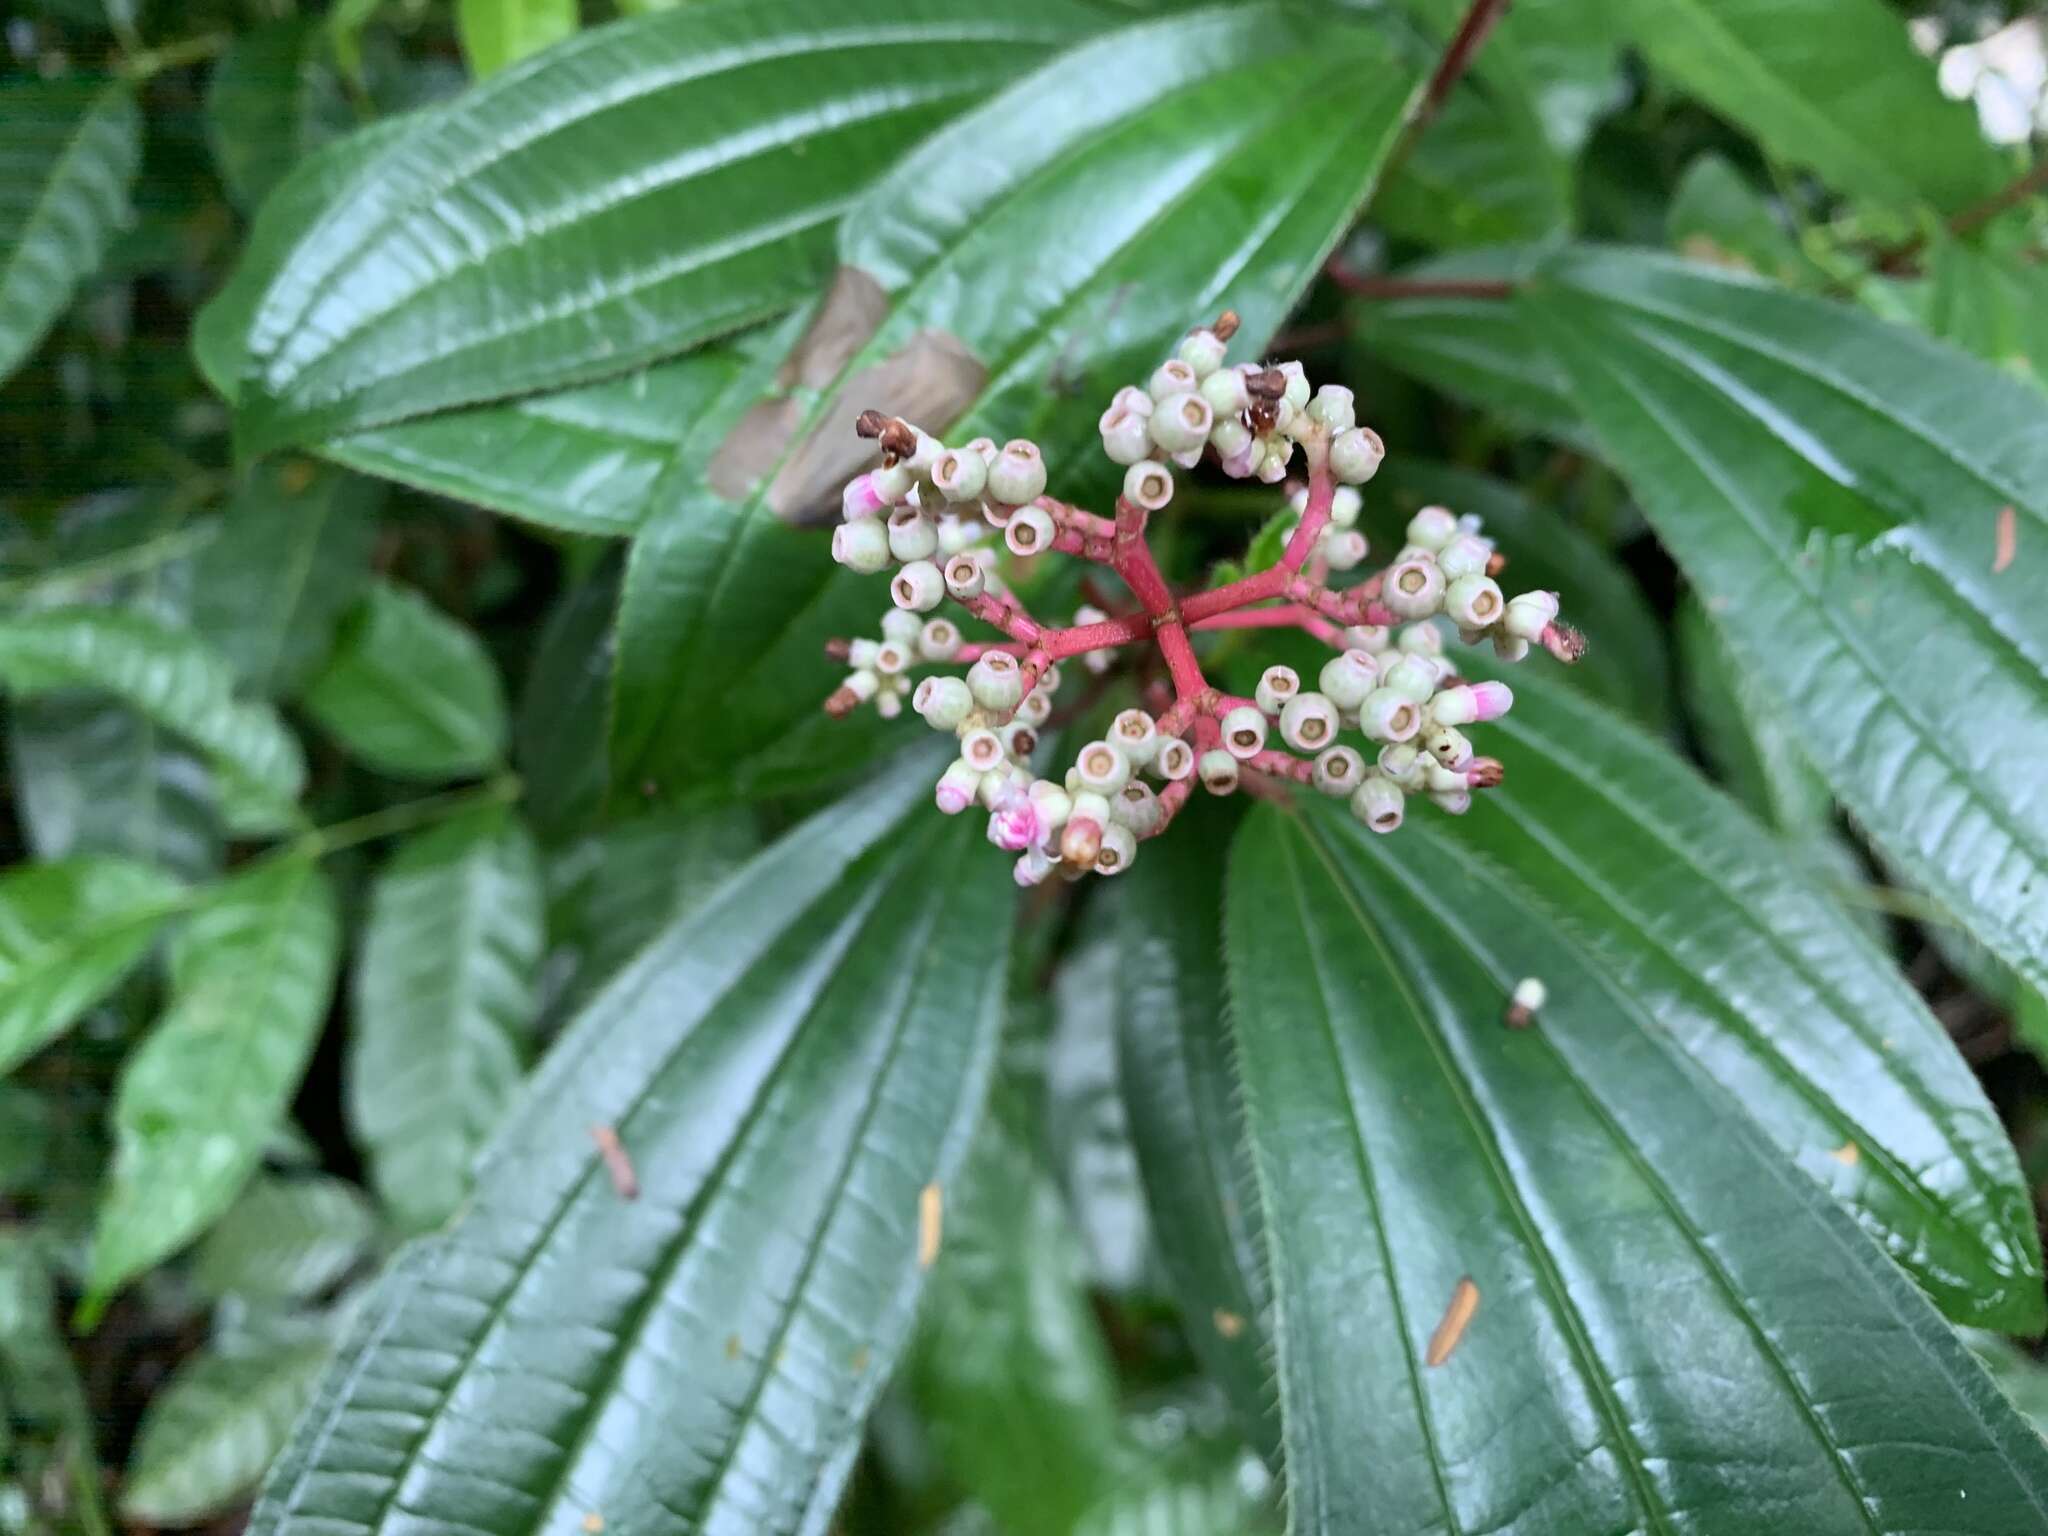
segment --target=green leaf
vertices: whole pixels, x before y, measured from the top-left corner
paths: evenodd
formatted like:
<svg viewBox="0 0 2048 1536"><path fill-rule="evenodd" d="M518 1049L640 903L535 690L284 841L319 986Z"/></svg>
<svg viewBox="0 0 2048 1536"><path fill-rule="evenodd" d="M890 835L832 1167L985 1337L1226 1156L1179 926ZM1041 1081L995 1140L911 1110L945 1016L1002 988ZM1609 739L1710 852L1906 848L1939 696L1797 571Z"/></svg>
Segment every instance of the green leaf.
<svg viewBox="0 0 2048 1536"><path fill-rule="evenodd" d="M1280 1436L1269 1363L1268 1304L1258 1198L1229 1054L1221 941L1223 864L1217 855L1234 823L1223 809L1202 803L1184 811L1175 836L1155 840L1114 891L1114 930L1123 957L1117 985L1119 1079L1149 1204L1160 1259L1190 1342L1209 1376L1223 1387L1250 1441L1277 1464Z"/></svg>
<svg viewBox="0 0 2048 1536"><path fill-rule="evenodd" d="M35 1188L51 1161L51 1152L58 1135L57 1114L46 1098L17 1083L0 1081L0 1196L18 1196Z"/></svg>
<svg viewBox="0 0 2048 1536"><path fill-rule="evenodd" d="M1354 332L1367 353L1415 379L1497 415L1507 424L1576 446L1590 439L1562 369L1530 340L1515 306L1499 298L1450 294L1374 300L1354 305ZM1419 283L1496 282L1517 279L1532 259L1525 250L1508 248L1459 252L1402 269L1396 276Z"/></svg>
<svg viewBox="0 0 2048 1536"><path fill-rule="evenodd" d="M456 0L456 26L459 40L473 76L480 80L576 34L579 22L577 0Z"/></svg>
<svg viewBox="0 0 2048 1536"><path fill-rule="evenodd" d="M744 809L727 807L714 810L656 813L585 836L562 855L550 877L560 887L547 925L550 939L572 950L572 969L562 984L562 997L574 1005L589 999L661 931L688 915L757 849L760 839L753 815Z"/></svg>
<svg viewBox="0 0 2048 1536"><path fill-rule="evenodd" d="M1150 1454L1135 1456L1115 1487L1073 1526L1073 1536L1264 1536L1281 1528L1271 1509L1271 1480L1235 1440L1193 1437Z"/></svg>
<svg viewBox="0 0 2048 1536"><path fill-rule="evenodd" d="M80 857L61 862L21 867L0 875L0 1074L6 1073L70 1025L117 984L148 949L161 923L175 910L184 893L175 880L148 866L116 858Z"/></svg>
<svg viewBox="0 0 2048 1536"><path fill-rule="evenodd" d="M55 319L67 308L80 283L96 272L115 234L131 220L130 192L140 158L142 119L127 85L69 78L54 80L15 80L0 87L0 256L0 379L12 373L32 352Z"/></svg>
<svg viewBox="0 0 2048 1536"><path fill-rule="evenodd" d="M729 347L716 347L580 388L446 413L331 439L319 447L323 455L351 469L486 506L564 532L611 536L632 532L644 514L647 498L682 432L737 363ZM201 312L194 330L195 354L210 383L232 402L245 364L247 334L255 309L306 225L373 173L384 151L412 128L413 118L376 123L308 158L265 203L232 280Z"/></svg>
<svg viewBox="0 0 2048 1536"><path fill-rule="evenodd" d="M1401 237L1441 248L1541 239L1568 227L1572 220L1570 162L1555 154L1542 135L1530 104L1510 91L1488 88L1469 78L1456 87L1374 202L1374 224Z"/></svg>
<svg viewBox="0 0 2048 1536"><path fill-rule="evenodd" d="M287 1111L329 1005L339 942L333 896L316 863L307 859L270 861L228 882L189 920L171 947L169 1003L162 1018L122 1067L113 1114L117 1150L99 1217L88 1288L90 1301L102 1301L128 1280L186 1245L229 1207L255 1169L265 1144Z"/></svg>
<svg viewBox="0 0 2048 1536"><path fill-rule="evenodd" d="M1122 1441L1117 1379L1086 1290L1087 1259L1055 1182L1033 1153L1027 1114L1014 1087L1005 1085L981 1128L954 1197L947 1201L942 1249L905 1376L943 1466L995 1519L1006 1536L1067 1536L1083 1513L1118 1486L1128 1452Z"/></svg>
<svg viewBox="0 0 2048 1536"><path fill-rule="evenodd" d="M1509 591L1553 590L1563 594L1566 618L1588 636L1588 654L1564 676L1591 696L1630 711L1650 727L1663 730L1672 724L1670 665L1664 634L1635 579L1603 548L1545 502L1498 479L1453 466L1392 455L1376 477L1369 524L1375 548L1390 551L1401 546L1406 521L1420 506L1435 503L1484 517L1486 534L1496 540L1508 563L1502 579Z"/></svg>
<svg viewBox="0 0 2048 1536"><path fill-rule="evenodd" d="M157 865L187 879L202 879L218 870L222 845L211 780L203 761L169 738L149 717L123 704L87 695L59 695L17 702L8 715L8 738L17 809L30 848L40 859L53 860L84 854L105 854Z"/></svg>
<svg viewBox="0 0 2048 1536"><path fill-rule="evenodd" d="M1610 8L1614 27L1659 70L1757 138L1771 155L1814 171L1836 188L1906 211L1924 202L1951 214L1993 193L2007 176L2000 156L1984 138L1969 105L1947 99L1937 85L1933 64L1913 48L1902 16L1879 0L1632 0Z"/></svg>
<svg viewBox="0 0 2048 1536"><path fill-rule="evenodd" d="M1391 840L1376 839L1333 802L1316 797L1291 816L1263 807L1246 820L1233 848L1226 916L1233 1014L1249 1131L1265 1200L1292 1532L1454 1529L1572 1533L1632 1529L2011 1532L2048 1526L2048 1448L2018 1420L1912 1285L1686 1054L1662 1004L1586 947L1589 936L1418 814ZM1518 977L1545 979L1550 999L1531 1029L1505 1029L1501 1010ZM1449 1326L1464 1281L1477 1288L1465 1327ZM1712 918L1683 933L1712 946ZM1485 818L1499 832L1519 813L1508 808ZM1572 851L1627 855L1573 839ZM1749 974L1730 956L1721 978Z"/></svg>
<svg viewBox="0 0 2048 1536"><path fill-rule="evenodd" d="M194 577L193 626L228 659L244 682L264 696L290 696L326 656L341 617L368 583L381 491L374 483L301 460L280 460L255 467L226 510L217 533L198 557Z"/></svg>
<svg viewBox="0 0 2048 1536"><path fill-rule="evenodd" d="M1148 1297L1157 1293L1152 1240L1142 1181L1118 1084L1117 1038L1118 974L1124 957L1115 937L1105 926L1064 953L1053 976L1045 1010L1050 1025L1043 1036L1041 1144L1055 1173L1073 1225L1080 1235L1090 1284L1113 1295Z"/></svg>
<svg viewBox="0 0 2048 1536"><path fill-rule="evenodd" d="M1826 784L1799 750L1795 733L1767 712L1755 689L1736 671L1726 643L1697 599L1686 598L1677 613L1676 633L1684 668L1688 704L1696 721L1702 752L1731 793L1761 819L1782 832L1807 832L1828 821L1833 808Z"/></svg>
<svg viewBox="0 0 2048 1536"><path fill-rule="evenodd" d="M581 34L515 75L485 83L452 106L423 116L302 230L253 311L237 419L238 443L248 454L423 415L436 410L619 375L791 306L823 276L835 221L869 176L943 117L1088 26L1088 12L1037 2L1026 15L992 16L979 1L711 0L678 13L640 18Z"/></svg>
<svg viewBox="0 0 2048 1536"><path fill-rule="evenodd" d="M2048 387L2048 276L2037 267L1972 248L1956 240L1944 238L1934 242L1930 261L1932 282L1925 322L1931 332L2039 388Z"/></svg>
<svg viewBox="0 0 2048 1536"><path fill-rule="evenodd" d="M870 1408L908 1331L919 1286L920 1191L950 1178L978 1113L996 1045L1013 889L976 829L932 814L927 789L939 760L923 752L789 834L643 951L567 1029L479 1167L476 1194L444 1233L414 1243L366 1304L363 1321L279 1463L249 1528L257 1536L333 1521L384 1533L445 1521L496 1533L562 1531L595 1514L614 1530L820 1531L831 1515ZM623 1198L592 1140L593 1127L609 1128L637 1172L638 1198Z"/></svg>
<svg viewBox="0 0 2048 1536"><path fill-rule="evenodd" d="M55 1316L55 1300L48 1270L32 1236L25 1228L0 1228L0 1379L1 1423L10 1423L25 1444L5 1445L8 1469L37 1511L53 1516L48 1527L29 1526L30 1530L82 1531L83 1536L107 1536L111 1529L104 1510L94 1447L95 1420ZM30 1450L48 1453L32 1460Z"/></svg>
<svg viewBox="0 0 2048 1536"><path fill-rule="evenodd" d="M872 628L884 591L831 565L822 533L793 526L837 517L836 469L857 470L861 445L847 431L859 406L902 405L934 431L1031 437L1045 446L1057 485L1102 471L1093 425L1101 397L1147 370L1188 325L1228 304L1244 319L1236 349L1254 356L1360 206L1415 94L1416 73L1372 30L1255 5L1199 10L1135 24L1077 48L925 141L848 217L840 243L844 269L818 329L790 355L782 384L746 379L685 443L631 554L622 602L610 768L621 792L729 785L733 793L844 771L881 732L824 719L817 709L836 681L819 643ZM737 442L776 466L750 481L714 461ZM849 357L831 342L850 324L874 333ZM876 396L893 358L904 398ZM770 387L779 392L734 433L735 422Z"/></svg>
<svg viewBox="0 0 2048 1536"><path fill-rule="evenodd" d="M207 136L223 181L238 205L245 210L257 208L299 161L354 127L354 116L335 65L328 21L312 16L268 22L236 37L211 73L204 102Z"/></svg>
<svg viewBox="0 0 2048 1536"><path fill-rule="evenodd" d="M541 629L526 675L513 724L514 763L526 788L525 806L544 840L590 821L600 806L608 783L604 752L612 662L611 636L619 589L619 562L608 560L599 570L558 597Z"/></svg>
<svg viewBox="0 0 2048 1536"><path fill-rule="evenodd" d="M478 636L412 590L377 579L344 622L331 656L305 689L301 702L315 721L351 755L380 772L407 779L443 779L479 774L501 761L508 735L507 710L497 670Z"/></svg>
<svg viewBox="0 0 2048 1536"><path fill-rule="evenodd" d="M1770 203L1725 156L1711 152L1698 155L1687 168L1671 198L1666 224L1672 245L1690 259L1756 272L1789 283L1814 276L1812 267Z"/></svg>
<svg viewBox="0 0 2048 1536"><path fill-rule="evenodd" d="M194 1282L210 1296L234 1294L263 1300L299 1301L323 1294L363 1259L376 1235L378 1221L369 1202L354 1184L322 1174L297 1176L258 1176L199 1245L193 1270Z"/></svg>
<svg viewBox="0 0 2048 1536"><path fill-rule="evenodd" d="M352 1127L369 1154L374 1185L401 1225L418 1230L439 1224L454 1211L468 1192L470 1165L521 1081L530 1048L543 939L543 894L537 853L526 827L504 806L489 805L408 839L374 880L354 985L347 1095Z"/></svg>
<svg viewBox="0 0 2048 1536"><path fill-rule="evenodd" d="M241 794L257 797L272 809L266 820L274 825L303 788L306 768L297 741L268 706L235 698L233 673L219 655L197 638L138 612L78 607L0 614L0 684L16 694L33 696L59 689L86 688L114 695L205 751Z"/></svg>
<svg viewBox="0 0 2048 1536"><path fill-rule="evenodd" d="M1967 357L1857 313L1644 254L1582 251L1559 259L1518 306L1571 373L1579 402L1764 700L1792 723L1800 747L1876 847L2036 987L2048 981L2048 778L2012 768L2048 756L2048 609L2035 598L2048 576L2048 400Z"/></svg>
<svg viewBox="0 0 2048 1536"><path fill-rule="evenodd" d="M1661 1029L1746 1107L1798 1165L1819 1177L1954 1319L2030 1332L2044 1320L2039 1249L2027 1199L2005 1134L1945 1031L1878 946L1837 906L1810 856L1786 852L1670 755L1610 714L1523 669L1514 679L1516 708L1496 726L1509 783L1460 821L1428 817L1427 837L1471 854L1514 888L1656 1015Z"/></svg>
<svg viewBox="0 0 2048 1536"><path fill-rule="evenodd" d="M252 1490L284 1442L292 1423L310 1400L317 1377L334 1349L330 1330L314 1321L233 1332L187 1358L147 1403L119 1506L124 1519L154 1525L188 1526L232 1509Z"/></svg>

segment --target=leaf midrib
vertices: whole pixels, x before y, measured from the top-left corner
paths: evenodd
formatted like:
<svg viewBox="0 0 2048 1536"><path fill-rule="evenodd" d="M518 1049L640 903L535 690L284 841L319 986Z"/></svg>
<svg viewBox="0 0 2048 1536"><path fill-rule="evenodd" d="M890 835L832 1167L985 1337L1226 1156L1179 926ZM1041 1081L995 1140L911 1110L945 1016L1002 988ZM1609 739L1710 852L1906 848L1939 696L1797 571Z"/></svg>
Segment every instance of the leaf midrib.
<svg viewBox="0 0 2048 1536"><path fill-rule="evenodd" d="M1704 457L1695 443L1644 390L1630 389L1636 405L1695 466L1739 515L1738 524L1748 531L1785 580L1808 599L1807 605L1822 626L1834 633L1839 645L1837 653L1853 661L1870 682L1872 694L1928 749L1926 755L1944 766L1962 804L1974 807L2004 833L2010 846L2041 868L2045 851L2029 842L2001 804L1976 794L1973 775L1964 771L1949 752L1945 734L1930 729L1904 697L1887 687L1884 673L1843 625L1835 607L1801 577L1798 562L1787 557L1754 519L1747 498L1737 495L1716 461ZM1933 869L1932 861L1917 851L1894 846L1892 856L1918 866L1915 872L1926 878ZM2035 948L2006 916L1999 919L2015 949ZM1616 378L1633 386L1636 378L1616 361L1605 362ZM1950 877L1939 875L1929 883L1948 885Z"/></svg>
<svg viewBox="0 0 2048 1536"><path fill-rule="evenodd" d="M1424 1040L1492 1180L1523 1239L1531 1265L1549 1296L1552 1313L1566 1331L1579 1376L1596 1400L1612 1434L1617 1462L1625 1470L1630 1494L1647 1521L1660 1532L1671 1530L1660 1500L1653 1497L1644 1463L1646 1458L1594 1350L1589 1333L1537 1223L1503 1161L1495 1133L1474 1101L1456 1063L1448 1058L1446 1043L1402 966L1322 840L1308 824L1296 816L1294 830L1315 854L1329 883L1371 943L1387 974L1392 978L1420 1038ZM1298 893L1307 932L1316 931ZM1500 978L1503 992L1513 989L1514 978ZM1421 1391L1410 1346L1410 1373ZM1473 958L1489 971L1495 970L1475 952ZM1334 1052L1333 1056L1342 1071L1342 1058Z"/></svg>
<svg viewBox="0 0 2048 1536"><path fill-rule="evenodd" d="M516 1275L490 1303L486 1315L456 1360L451 1382L465 1376L497 1333L533 1265L533 1258L551 1245L559 1229L577 1209L583 1192L600 1178L610 1178L600 1159L593 1159L560 1195L556 1206L518 1258ZM352 1365L345 1387L334 1399L330 1414L306 1460L294 1469L295 1481L285 1507L285 1520L296 1511L327 1446L342 1429L357 1395L356 1387L380 1353L385 1336L401 1320L407 1292L396 1296ZM792 1055L803 1028L800 1023L764 1074L739 1127L680 1218L683 1226L674 1247L680 1251L697 1222L699 1204L719 1183L732 1152L744 1138ZM400 1463L388 1473L374 1513L360 1525L365 1532L377 1532L395 1506L408 1477L418 1465L451 1400L444 1392L421 1418ZM696 1030L751 973L743 966L727 977L717 993L705 998L694 1023L677 1038L613 1118L628 1124L650 1098ZM842 950L857 936L858 918L877 904L888 880L877 876L848 910L849 937L838 946ZM914 857L918 850L908 846L887 866L892 869ZM413 1278L415 1287L426 1284L431 1271L425 1265ZM563 1469L573 1466L573 1455L564 1448ZM827 888L816 899L829 900L833 888ZM578 1438L597 1422L593 1414Z"/></svg>
<svg viewBox="0 0 2048 1536"><path fill-rule="evenodd" d="M1645 1186L1695 1252L1735 1317L1739 1317L1787 1390L1839 1478L1870 1536L1886 1536L1844 1453L1827 1432L1790 1365L1762 1325L1744 1303L1738 1288L1719 1262L1705 1236L1687 1214L1664 1179L1655 1170L1545 1030L1530 1030L1615 1146L1626 1157ZM1478 968L1490 975L1504 994L1517 980L1504 974L1471 938L1467 929L1424 883L1414 880L1398 859L1378 861L1459 944ZM1557 943L1575 954L1584 973L1635 1020L1639 1034L1655 1039L1655 1020L1642 1011L1633 997L1614 988L1602 970L1567 929L1552 926ZM1435 1044L1437 1032L1425 1022L1422 1032Z"/></svg>
<svg viewBox="0 0 2048 1536"><path fill-rule="evenodd" d="M1575 853L1565 839L1553 836L1546 824L1521 809L1511 795L1495 796L1489 803L1515 824L1672 967L1723 1007L1717 1008L1734 1030L1782 1069L1780 1074L1822 1117L1856 1133L1857 1145L1929 1210L1945 1217L1947 1207L1846 1109L1818 1094L1812 1081L1795 1068L1746 1012L1717 994L1702 974L1653 929L1648 919ZM1691 856L1628 796L1594 772L1586 755L1560 752L1553 743L1513 719L1499 721L1509 733L1545 755L1554 770L1579 781L1721 897L1728 910L1829 1004L1831 1012L1875 1057L1885 1054L1865 1012L1852 1004L1823 970L1803 960L1774 925L1753 920L1750 906L1724 883L1719 871ZM1917 1074L1895 1077L1931 1124L1946 1126L1946 1106L1933 1099ZM1431 838L1469 862L1477 858L1461 839ZM1835 938L1854 949L1867 942L1845 921ZM1890 963L1879 956L1865 954L1875 970ZM1516 880L1532 901L1539 898L1526 881ZM1990 1171L1972 1163L1973 1171L1991 1182ZM1514 878L1495 866L1493 878ZM1903 1009L1918 1005L1901 998L1895 1004Z"/></svg>

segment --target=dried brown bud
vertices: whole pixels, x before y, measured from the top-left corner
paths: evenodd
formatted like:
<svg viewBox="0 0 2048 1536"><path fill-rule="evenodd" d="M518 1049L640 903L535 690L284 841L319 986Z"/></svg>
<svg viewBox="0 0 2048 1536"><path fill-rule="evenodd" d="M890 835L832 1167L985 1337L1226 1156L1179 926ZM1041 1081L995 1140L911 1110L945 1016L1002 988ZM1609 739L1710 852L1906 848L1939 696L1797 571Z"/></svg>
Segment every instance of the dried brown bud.
<svg viewBox="0 0 2048 1536"><path fill-rule="evenodd" d="M1508 566L1508 558L1503 554L1497 551L1490 555L1485 568L1485 574L1489 577L1496 577Z"/></svg>
<svg viewBox="0 0 2048 1536"><path fill-rule="evenodd" d="M867 409L860 412L856 419L855 430L857 435L865 439L875 439L880 437L890 418L873 409Z"/></svg>
<svg viewBox="0 0 2048 1536"><path fill-rule="evenodd" d="M1499 760L1487 757L1474 757L1467 767L1466 774L1468 786L1475 789L1485 789L1499 786L1504 781L1504 766Z"/></svg>
<svg viewBox="0 0 2048 1536"><path fill-rule="evenodd" d="M845 663L850 655L850 641L842 637L827 638L824 644L824 653L827 658L835 662Z"/></svg>
<svg viewBox="0 0 2048 1536"><path fill-rule="evenodd" d="M843 718L852 712L861 702L860 697L851 687L842 685L826 699L823 708L828 715L834 718Z"/></svg>
<svg viewBox="0 0 2048 1536"><path fill-rule="evenodd" d="M1228 342L1240 328L1241 322L1239 315L1233 310L1224 310L1210 328L1218 340Z"/></svg>
<svg viewBox="0 0 2048 1536"><path fill-rule="evenodd" d="M1269 368L1258 372L1247 374L1245 381L1247 391L1254 399L1277 400L1284 396L1288 382L1287 375L1279 368Z"/></svg>

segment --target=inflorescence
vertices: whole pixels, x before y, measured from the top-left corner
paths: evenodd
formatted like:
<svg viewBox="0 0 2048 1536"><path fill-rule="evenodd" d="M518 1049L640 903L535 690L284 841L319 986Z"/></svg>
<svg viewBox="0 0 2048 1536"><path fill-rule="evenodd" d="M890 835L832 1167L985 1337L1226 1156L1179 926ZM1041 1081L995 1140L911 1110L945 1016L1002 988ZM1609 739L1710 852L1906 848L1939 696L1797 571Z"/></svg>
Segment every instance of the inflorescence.
<svg viewBox="0 0 2048 1536"><path fill-rule="evenodd" d="M880 444L882 464L846 485L833 558L859 573L895 568L879 639L834 640L828 649L853 669L824 706L838 716L870 701L885 718L900 713L905 696L930 726L957 736L960 754L939 776L935 799L946 814L986 809L990 841L1016 854L1019 884L1128 869L1141 842L1164 831L1197 784L1215 795L1289 779L1347 799L1353 815L1376 833L1396 830L1414 794L1455 815L1503 777L1499 761L1476 755L1463 729L1505 714L1513 700L1506 684L1459 678L1433 619L1448 616L1468 644L1488 639L1503 660L1518 661L1536 644L1566 662L1582 653L1582 638L1558 620L1558 594L1532 590L1507 599L1494 578L1505 563L1474 517L1426 506L1407 523L1406 543L1386 567L1340 589L1327 578L1364 564L1360 490L1385 457L1380 436L1356 422L1352 391L1335 385L1312 390L1300 363L1225 365L1236 316L1226 313L1214 326L1195 329L1144 386L1120 389L1098 422L1104 452L1126 472L1114 519L1048 497L1045 463L1035 443L981 439L950 448L904 420L864 411L857 430ZM1175 495L1175 472L1211 458L1229 477L1282 484L1299 451L1304 477L1289 494L1297 517L1278 565L1206 591L1178 597L1167 585L1146 540L1147 520ZM1101 671L1116 647L1154 643L1170 683L1114 717L1106 738L1084 744L1061 780L1039 777L1029 765L1069 659ZM1065 628L1036 621L1001 580L993 532L1020 558L1058 550L1110 568L1138 604L1121 616L1085 606ZM1290 666L1267 667L1250 700L1209 685L1196 659L1191 631L1297 627L1334 649L1310 689ZM973 641L937 610L948 597L1003 638ZM934 665L964 667L964 676L936 671L911 684L913 670ZM1340 739L1356 730L1374 757Z"/></svg>

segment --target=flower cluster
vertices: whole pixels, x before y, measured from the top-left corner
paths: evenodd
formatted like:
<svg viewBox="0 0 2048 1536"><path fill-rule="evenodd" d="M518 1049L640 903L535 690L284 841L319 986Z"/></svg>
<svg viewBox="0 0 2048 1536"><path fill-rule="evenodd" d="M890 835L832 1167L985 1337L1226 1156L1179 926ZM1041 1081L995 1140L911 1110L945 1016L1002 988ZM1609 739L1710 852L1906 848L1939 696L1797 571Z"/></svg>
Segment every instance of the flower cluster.
<svg viewBox="0 0 2048 1536"><path fill-rule="evenodd" d="M1299 363L1226 365L1230 314L1192 333L1144 386L1120 389L1098 422L1104 453L1126 471L1114 518L1104 518L1045 495L1046 467L1035 443L983 438L951 448L902 419L864 412L858 430L879 442L883 462L846 486L833 558L864 574L895 568L879 638L832 642L831 652L853 669L825 707L840 715L870 700L887 717L899 713L905 693L928 725L956 736L960 753L938 779L936 802L949 815L981 806L991 842L1016 854L1019 883L1128 869L1142 841L1163 831L1197 785L1215 795L1291 780L1338 797L1374 832L1393 832L1416 795L1455 815L1503 777L1499 761L1476 755L1464 729L1505 714L1513 697L1504 683L1461 679L1435 620L1447 617L1467 644L1490 641L1499 658L1519 661L1534 645L1573 661L1584 642L1558 619L1557 594L1533 590L1508 598L1494 579L1505 563L1475 518L1432 506L1416 512L1391 563L1349 587L1328 580L1366 562L1361 491L1385 457L1380 436L1358 423L1349 389L1311 386ZM1203 592L1178 597L1165 582L1145 537L1149 518L1173 500L1176 473L1209 461L1233 478L1285 483L1299 458L1302 477L1289 496L1296 515L1277 565ZM1059 780L1038 775L1030 764L1068 658L1099 672L1116 649L1151 640L1168 676L1081 750ZM1113 570L1135 601L1125 614L1083 607L1064 628L1039 623L1001 580L993 532L1016 557L1068 552ZM1221 692L1204 678L1190 637L1195 631L1297 627L1332 647L1311 688L1287 665L1267 667L1250 700ZM931 616L949 598L1001 637L971 641L951 619ZM913 668L964 664L966 674L930 673L911 685ZM1355 732L1372 756L1341 738Z"/></svg>

